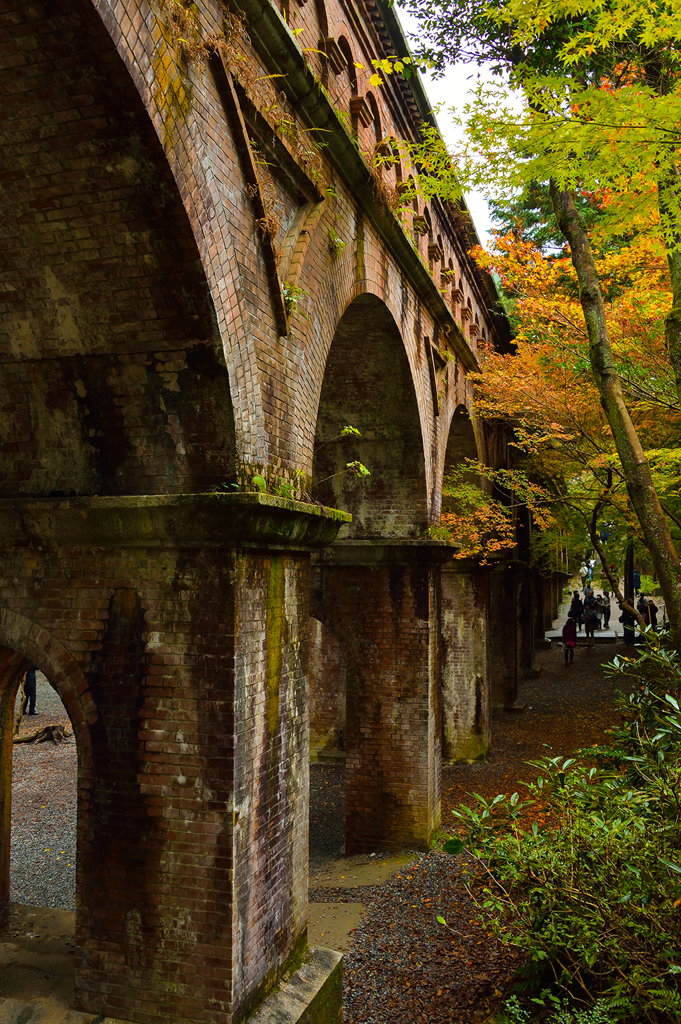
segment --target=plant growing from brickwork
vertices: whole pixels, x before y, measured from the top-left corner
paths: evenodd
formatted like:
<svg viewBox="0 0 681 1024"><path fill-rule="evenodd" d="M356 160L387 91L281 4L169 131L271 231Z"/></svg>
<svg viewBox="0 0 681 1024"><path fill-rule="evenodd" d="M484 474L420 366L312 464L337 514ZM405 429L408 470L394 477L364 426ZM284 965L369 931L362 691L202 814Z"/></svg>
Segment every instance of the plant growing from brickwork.
<svg viewBox="0 0 681 1024"><path fill-rule="evenodd" d="M342 239L332 227L329 233L329 249L331 254L335 259L343 253L348 243Z"/></svg>
<svg viewBox="0 0 681 1024"><path fill-rule="evenodd" d="M463 834L444 845L454 856L467 847L477 858L486 879L477 903L488 924L500 936L526 953L525 965L516 978L516 992L525 993L525 1018L520 1014L518 1000L506 1004L507 1020L588 1021L587 1011L611 1014L609 1020L630 1024L679 1020L681 1013L681 711L679 705L681 669L677 652L668 645L668 638L648 632L648 644L637 658L616 658L608 668L614 678L632 686L631 694L618 700L623 725L610 731L607 744L568 756L552 756L530 763L540 773L527 787L528 797L499 795L490 800L477 796L478 808L462 807L454 813ZM541 802L547 824L527 823L526 810L534 802ZM527 1015L527 1010L539 1006L542 1010Z"/></svg>
<svg viewBox="0 0 681 1024"><path fill-rule="evenodd" d="M287 315L299 314L297 315L306 316L300 311L299 306L301 298L310 294L306 290L294 284L283 282L282 287Z"/></svg>
<svg viewBox="0 0 681 1024"><path fill-rule="evenodd" d="M310 479L306 472L279 465L265 465L261 463L252 463L240 462L236 475L236 482L223 482L215 490L219 492L261 493L298 501L309 502Z"/></svg>

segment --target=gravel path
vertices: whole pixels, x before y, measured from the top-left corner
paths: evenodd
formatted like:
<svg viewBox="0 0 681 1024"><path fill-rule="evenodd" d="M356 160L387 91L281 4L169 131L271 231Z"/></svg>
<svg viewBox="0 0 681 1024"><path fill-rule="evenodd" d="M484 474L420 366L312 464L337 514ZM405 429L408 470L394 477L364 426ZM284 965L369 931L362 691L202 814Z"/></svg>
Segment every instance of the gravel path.
<svg viewBox="0 0 681 1024"><path fill-rule="evenodd" d="M10 899L18 903L75 911L77 749L72 737L69 742L56 746L51 743L31 744L16 744L13 749L12 798L12 829L10 875ZM20 735L26 735L49 724L63 724L72 732L68 716L60 698L40 671L37 678L36 716L22 718Z"/></svg>
<svg viewBox="0 0 681 1024"><path fill-rule="evenodd" d="M343 858L345 854L345 765L326 764L313 761L310 765L310 801L309 846L310 866L313 868L327 861Z"/></svg>
<svg viewBox="0 0 681 1024"><path fill-rule="evenodd" d="M397 872L385 886L318 890L311 897L345 902L359 900L367 907L366 917L355 931L352 946L345 955L344 1024L455 1024L475 1024L487 1020L509 990L509 983L520 962L516 953L500 945L482 924L472 896L481 883L474 860L465 854L455 858L433 851L416 859L414 866ZM575 747L592 745L602 738L603 730L616 720L613 704L617 686L607 679L600 665L624 650L623 644L591 649L578 649L573 667L565 670L559 648L536 653L543 674L537 679L522 682L518 703L530 705L523 714L496 714L493 720L493 748L487 762L446 767L442 779L443 827L454 831L455 823L450 810L461 802L472 802L472 791L488 796L519 789L518 781L535 772L524 763L548 753L569 754ZM534 819L542 823L541 808L535 808ZM448 929L437 922L438 914L446 920Z"/></svg>

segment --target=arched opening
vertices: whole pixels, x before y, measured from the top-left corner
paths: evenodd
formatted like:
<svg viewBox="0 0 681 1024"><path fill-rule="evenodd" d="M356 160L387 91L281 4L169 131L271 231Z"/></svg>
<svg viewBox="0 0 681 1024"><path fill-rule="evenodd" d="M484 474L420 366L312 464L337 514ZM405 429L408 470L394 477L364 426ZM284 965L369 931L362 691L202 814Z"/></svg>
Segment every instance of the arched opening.
<svg viewBox="0 0 681 1024"><path fill-rule="evenodd" d="M6 58L0 76L2 94L15 96L0 124L0 171L4 179L0 255L5 287L2 300L0 398L5 414L0 421L0 493L4 496L38 495L51 496L201 492L235 476L234 429L229 378L211 299L192 229L165 154L138 92L91 0L56 0L45 17L31 4L19 6L14 15L16 32L37 39L26 69L41 88L17 89L13 59ZM171 132L179 98L170 84L165 98L165 123Z"/></svg>
<svg viewBox="0 0 681 1024"><path fill-rule="evenodd" d="M81 807L89 808L92 794L90 770L92 751L89 727L95 711L82 674L64 647L25 617L4 611L0 613L0 731L3 757L0 761L0 901L6 906L1 925L14 947L13 960L22 967L15 975L3 976L3 987L9 981L21 1012L24 1001L40 1005L34 1010L39 1016L46 1011L60 1020L68 1015L74 1002L74 958L78 917L81 933L91 907L81 899L85 874L82 855L92 834L81 819ZM35 705L27 693L25 710L38 712L19 720L22 681L32 668L37 670ZM28 738L59 737L66 733L67 742L15 742ZM46 643L45 650L32 638L39 634Z"/></svg>
<svg viewBox="0 0 681 1024"><path fill-rule="evenodd" d="M69 716L57 689L39 668L30 664L17 682L12 721L9 717L4 726L13 730L12 773L12 816L9 895L12 902L31 907L52 908L62 911L76 912L77 769L77 749Z"/></svg>
<svg viewBox="0 0 681 1024"><path fill-rule="evenodd" d="M424 207L423 215L427 226L427 233L428 243L431 244L433 240L433 230L431 216L429 211L427 207Z"/></svg>
<svg viewBox="0 0 681 1024"><path fill-rule="evenodd" d="M466 460L478 461L478 450L473 425L468 410L461 405L456 408L451 420L445 456L443 479L445 488L453 473L465 466ZM479 475L470 471L463 471L463 480L468 483L479 483ZM446 510L449 499L443 493L443 510Z"/></svg>
<svg viewBox="0 0 681 1024"><path fill-rule="evenodd" d="M354 300L339 322L327 360L318 409L313 468L313 496L327 505L352 512L353 522L341 530L340 537L371 538L417 538L427 526L427 503L422 433L412 374L399 330L386 306L374 296L365 294ZM346 467L355 461L368 469L370 476L358 476ZM361 433L340 437L347 426Z"/></svg>
<svg viewBox="0 0 681 1024"><path fill-rule="evenodd" d="M351 47L346 37L342 36L338 40L338 45L346 61L346 69L348 85L351 95L354 96L358 94L357 74L357 70L355 66Z"/></svg>
<svg viewBox="0 0 681 1024"><path fill-rule="evenodd" d="M435 617L434 581L427 553L403 541L421 538L428 519L422 432L411 369L398 327L386 306L376 297L365 293L352 302L339 322L327 359L319 403L313 467L313 496L323 503L350 511L354 518L331 551L313 569L311 603L312 625L311 718L313 751L321 762L312 767L311 839L323 846L316 794L335 795L325 815L328 843L339 842L343 821L335 806L345 792L345 850L348 855L425 844L439 805L428 795L416 807L405 780L418 778L425 794L432 794L436 785L427 748L436 711L428 704L436 689L430 675L429 640ZM372 475L357 477L346 467L360 462ZM406 746L402 736L424 731L422 739Z"/></svg>
<svg viewBox="0 0 681 1024"><path fill-rule="evenodd" d="M371 113L376 142L380 143L382 139L382 130L380 113L377 101L373 93L369 91L366 95L366 99L370 109Z"/></svg>
<svg viewBox="0 0 681 1024"><path fill-rule="evenodd" d="M329 34L328 21L324 0L315 0L315 6L321 39L323 40L327 38Z"/></svg>
<svg viewBox="0 0 681 1024"><path fill-rule="evenodd" d="M486 755L491 739L490 716L490 683L488 636L489 582L487 571L452 561L444 567L441 577L442 611L441 616L442 664L441 678L442 700L442 760L450 762L478 760ZM466 460L478 461L478 450L472 421L467 409L462 404L456 408L451 421L444 463L442 510L456 512L460 496L455 493L459 484L480 486L480 476L466 467Z"/></svg>

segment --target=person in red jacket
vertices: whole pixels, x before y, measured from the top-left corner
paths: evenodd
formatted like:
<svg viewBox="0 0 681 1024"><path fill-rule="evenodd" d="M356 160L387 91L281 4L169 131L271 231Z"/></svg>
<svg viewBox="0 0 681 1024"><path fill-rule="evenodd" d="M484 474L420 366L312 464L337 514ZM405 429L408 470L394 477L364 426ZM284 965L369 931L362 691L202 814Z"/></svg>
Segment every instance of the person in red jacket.
<svg viewBox="0 0 681 1024"><path fill-rule="evenodd" d="M565 668L573 664L574 656L574 650L576 646L577 636L577 630L575 620L569 615L563 628L562 633L563 648L565 657Z"/></svg>

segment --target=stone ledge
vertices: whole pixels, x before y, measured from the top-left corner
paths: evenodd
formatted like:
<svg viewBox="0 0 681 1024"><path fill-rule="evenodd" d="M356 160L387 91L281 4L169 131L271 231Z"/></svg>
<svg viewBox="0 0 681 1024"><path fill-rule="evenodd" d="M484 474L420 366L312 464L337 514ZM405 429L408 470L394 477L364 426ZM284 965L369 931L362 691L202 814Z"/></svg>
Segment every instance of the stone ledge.
<svg viewBox="0 0 681 1024"><path fill-rule="evenodd" d="M308 549L333 543L342 524L352 520L350 515L341 511L264 494L247 492L231 494L225 493L57 498L0 499L0 548L21 545L46 546L203 548L208 547L279 547Z"/></svg>
<svg viewBox="0 0 681 1024"><path fill-rule="evenodd" d="M309 958L288 982L284 983L266 999L253 1016L248 1019L248 1024L342 1024L342 996L343 956L336 951L319 947L310 950Z"/></svg>
<svg viewBox="0 0 681 1024"><path fill-rule="evenodd" d="M452 560L454 547L448 542L435 540L413 540L397 538L380 538L376 539L357 540L353 539L338 541L330 547L314 556L316 564L340 566L380 566L392 564L418 564L443 563Z"/></svg>

